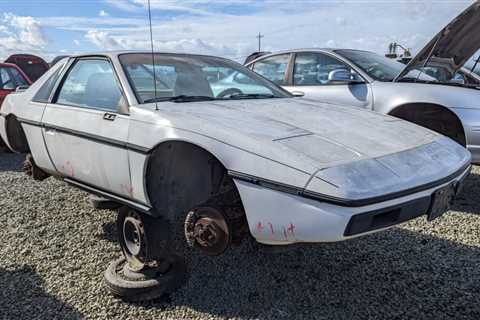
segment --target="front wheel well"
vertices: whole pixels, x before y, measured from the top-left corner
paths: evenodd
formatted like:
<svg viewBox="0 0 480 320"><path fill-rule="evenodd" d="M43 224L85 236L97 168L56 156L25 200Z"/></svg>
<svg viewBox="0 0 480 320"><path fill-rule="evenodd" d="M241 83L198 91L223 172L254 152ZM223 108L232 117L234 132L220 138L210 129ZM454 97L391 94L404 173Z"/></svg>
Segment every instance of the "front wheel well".
<svg viewBox="0 0 480 320"><path fill-rule="evenodd" d="M444 135L454 140L463 146L466 146L466 138L463 124L456 114L444 106L430 103L413 103L399 106L392 110L389 115L414 123L427 128Z"/></svg>
<svg viewBox="0 0 480 320"><path fill-rule="evenodd" d="M152 206L158 214L174 220L175 216L183 214L193 207L203 204L215 196L229 192L235 195L233 201L238 201L241 207L241 202L237 188L224 165L212 154L206 150L192 143L181 141L167 141L155 147L149 157L146 172L146 187L148 196Z"/></svg>

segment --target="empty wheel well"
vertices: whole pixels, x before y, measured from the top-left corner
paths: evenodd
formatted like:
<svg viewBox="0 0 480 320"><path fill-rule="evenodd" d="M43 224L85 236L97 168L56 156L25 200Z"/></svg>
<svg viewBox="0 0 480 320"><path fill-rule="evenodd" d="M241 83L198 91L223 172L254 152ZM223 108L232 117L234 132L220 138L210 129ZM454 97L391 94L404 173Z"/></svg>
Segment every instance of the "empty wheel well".
<svg viewBox="0 0 480 320"><path fill-rule="evenodd" d="M408 104L397 107L388 114L414 123L422 126L437 132L451 138L463 146L466 146L466 140L464 128L458 116L446 107L440 105L424 103L420 103L416 104Z"/></svg>
<svg viewBox="0 0 480 320"><path fill-rule="evenodd" d="M13 151L20 153L29 153L30 149L23 129L20 122L18 120L14 115L11 114L6 117L6 132L9 144Z"/></svg>
<svg viewBox="0 0 480 320"><path fill-rule="evenodd" d="M164 216L169 219L174 220L177 215L184 214L193 207L200 205L221 194L229 194L228 201L235 202L230 205L241 205L241 201L236 187L232 179L228 176L226 168L214 155L202 148L191 143L180 141L169 141L158 145L150 155L146 173L146 186L149 199L157 214Z"/></svg>

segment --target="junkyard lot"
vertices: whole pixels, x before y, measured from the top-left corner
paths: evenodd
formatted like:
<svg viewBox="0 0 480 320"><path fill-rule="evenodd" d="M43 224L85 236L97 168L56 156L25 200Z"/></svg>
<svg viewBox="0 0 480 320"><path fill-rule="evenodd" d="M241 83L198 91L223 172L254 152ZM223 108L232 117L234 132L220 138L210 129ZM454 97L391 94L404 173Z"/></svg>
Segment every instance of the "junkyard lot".
<svg viewBox="0 0 480 320"><path fill-rule="evenodd" d="M86 194L52 178L40 184L21 173L21 156L9 154L0 154L0 226L2 243L0 250L0 319L94 318L139 319L183 319L250 318L373 319L402 319L406 318L427 319L480 319L480 200L480 167L475 167L471 176L466 183L464 192L451 212L433 223L428 223L422 218L388 231L342 243L304 246L277 253L269 252L250 240L219 258L210 258L194 253L189 256L190 278L188 284L177 292L164 300L140 304L128 304L111 297L103 287L103 273L108 263L121 254L115 241L114 214L108 211L96 211L88 203Z"/></svg>

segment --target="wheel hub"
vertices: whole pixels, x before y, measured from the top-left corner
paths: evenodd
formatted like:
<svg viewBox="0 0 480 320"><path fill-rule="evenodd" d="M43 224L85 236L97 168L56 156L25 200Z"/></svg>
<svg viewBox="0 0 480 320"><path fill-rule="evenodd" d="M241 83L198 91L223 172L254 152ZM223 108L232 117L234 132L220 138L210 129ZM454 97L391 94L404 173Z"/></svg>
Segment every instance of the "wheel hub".
<svg viewBox="0 0 480 320"><path fill-rule="evenodd" d="M123 228L123 235L126 247L132 255L138 256L140 254L143 243L143 238L144 232L143 227L141 222L137 220L132 217L126 217Z"/></svg>
<svg viewBox="0 0 480 320"><path fill-rule="evenodd" d="M130 211L122 221L121 244L126 258L129 265L133 270L138 271L144 268L148 262L148 241L147 241L143 222L140 215L135 212Z"/></svg>
<svg viewBox="0 0 480 320"><path fill-rule="evenodd" d="M187 216L185 223L185 234L187 242L190 246L198 248L208 255L218 255L224 252L231 242L231 234L229 226L225 217L218 209L210 207L202 207L191 210Z"/></svg>

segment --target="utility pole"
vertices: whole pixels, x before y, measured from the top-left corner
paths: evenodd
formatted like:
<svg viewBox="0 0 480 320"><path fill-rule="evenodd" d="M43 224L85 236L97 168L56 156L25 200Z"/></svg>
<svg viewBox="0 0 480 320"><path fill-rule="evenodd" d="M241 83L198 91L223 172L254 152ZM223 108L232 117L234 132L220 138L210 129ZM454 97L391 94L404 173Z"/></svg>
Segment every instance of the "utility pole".
<svg viewBox="0 0 480 320"><path fill-rule="evenodd" d="M256 37L258 40L258 52L261 52L261 39L264 38L264 34L263 36L259 31L259 33Z"/></svg>

